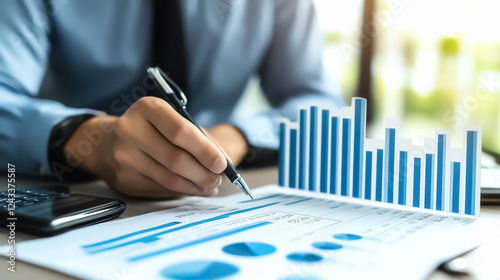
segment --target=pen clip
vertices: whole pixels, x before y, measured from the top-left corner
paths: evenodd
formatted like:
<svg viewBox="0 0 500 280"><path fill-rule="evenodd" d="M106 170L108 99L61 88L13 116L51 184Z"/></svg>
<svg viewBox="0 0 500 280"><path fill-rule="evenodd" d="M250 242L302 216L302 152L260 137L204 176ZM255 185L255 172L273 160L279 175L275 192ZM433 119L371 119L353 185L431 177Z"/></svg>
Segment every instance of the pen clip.
<svg viewBox="0 0 500 280"><path fill-rule="evenodd" d="M162 70L158 67L150 67L147 71L152 79L164 90L164 92L172 96L167 96L168 99L171 100L171 98L177 99L177 101L183 106L187 106L187 98L183 92L177 84ZM171 88L174 87L175 91Z"/></svg>

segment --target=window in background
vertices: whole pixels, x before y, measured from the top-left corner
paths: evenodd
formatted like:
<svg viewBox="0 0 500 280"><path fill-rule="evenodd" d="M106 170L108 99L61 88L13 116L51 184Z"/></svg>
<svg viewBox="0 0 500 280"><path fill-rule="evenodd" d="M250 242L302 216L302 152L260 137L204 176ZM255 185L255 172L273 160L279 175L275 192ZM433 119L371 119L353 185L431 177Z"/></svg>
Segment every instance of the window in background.
<svg viewBox="0 0 500 280"><path fill-rule="evenodd" d="M375 104L375 121L369 134L370 137L381 137L383 132L384 121L389 118L401 119L402 136L420 139L432 136L432 129L438 127L451 128L455 137L451 140L454 146L462 143L462 126L470 124L483 126L483 148L500 154L500 32L496 27L500 23L497 14L500 9L500 1L490 0L441 0L437 1L425 0L416 1L376 0L376 10L374 15L375 37L376 43L372 68L373 96L370 101ZM359 64L359 56L363 43L360 31L364 1L316 0L320 22L325 34L325 62L332 75L339 80L346 102L356 93Z"/></svg>

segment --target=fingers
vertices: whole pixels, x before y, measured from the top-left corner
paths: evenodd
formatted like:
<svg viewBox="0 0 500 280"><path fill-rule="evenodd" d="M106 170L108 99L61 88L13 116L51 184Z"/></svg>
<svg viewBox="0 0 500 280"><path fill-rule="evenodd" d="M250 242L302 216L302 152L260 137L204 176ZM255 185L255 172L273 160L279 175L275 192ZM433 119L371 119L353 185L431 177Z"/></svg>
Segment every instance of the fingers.
<svg viewBox="0 0 500 280"><path fill-rule="evenodd" d="M157 144L152 145L148 145L141 147L144 152L153 158L166 168L174 173L186 178L191 181L204 191L211 189L216 186L220 185L222 180L221 176L210 171L203 167L191 154L180 148L174 145L167 140L157 131L151 127L152 130L150 143L152 142Z"/></svg>
<svg viewBox="0 0 500 280"><path fill-rule="evenodd" d="M124 132L131 129L119 128L119 133L125 143L118 149L125 149L129 146L136 147L152 158L148 160L157 161L156 165L163 165L160 167L167 170L162 173L173 173L185 178L199 187L202 193L197 195L201 195L219 185L222 179L219 175L212 172L201 165L191 154L171 143L148 122L141 123L134 123L135 128L133 132ZM137 163L141 162L133 159L134 157L141 158L143 162L148 162L141 153L132 156L126 154L125 159L131 164L135 165L142 170L145 166ZM170 186L165 184L165 180L158 179L159 174L147 175L152 178L157 178L156 181L168 188ZM146 169L142 174L149 174L150 171ZM135 153L135 149L130 149Z"/></svg>
<svg viewBox="0 0 500 280"><path fill-rule="evenodd" d="M115 152L115 157L120 166L120 174L127 179L130 175L122 173L136 173L142 175L155 181L157 185L163 188L174 192L192 195L207 196L212 196L218 192L216 189L220 184L222 180L221 176L213 174L203 185L203 187L200 187L189 179L170 170L142 151L138 149L129 147L125 146ZM122 184L125 189L127 187L134 191L137 187L125 181L120 184ZM195 166L202 168L197 162ZM190 165L185 168L189 170Z"/></svg>
<svg viewBox="0 0 500 280"><path fill-rule="evenodd" d="M184 194L172 191L167 189L155 181L131 169L126 169L125 172L118 174L117 178L113 185L117 191L129 196L139 197L154 198L180 196L184 195Z"/></svg>
<svg viewBox="0 0 500 280"><path fill-rule="evenodd" d="M222 178L219 174L226 169L226 158L221 150L213 143L194 125L179 114L166 102L158 98L147 97L139 100L122 116L114 123L114 134L115 138L112 142L112 161L113 171L109 181L113 181L119 190L127 194L137 196L146 196L165 195L176 193L211 196L218 195L217 187L222 183Z"/></svg>
<svg viewBox="0 0 500 280"><path fill-rule="evenodd" d="M183 117L177 112L166 102L157 98L143 98L135 103L142 102L137 105L142 107L146 118L161 134L173 144L183 149L189 153L201 164L206 168L216 174L223 172L226 167L226 160L223 154L214 143L213 143L194 125L189 121Z"/></svg>

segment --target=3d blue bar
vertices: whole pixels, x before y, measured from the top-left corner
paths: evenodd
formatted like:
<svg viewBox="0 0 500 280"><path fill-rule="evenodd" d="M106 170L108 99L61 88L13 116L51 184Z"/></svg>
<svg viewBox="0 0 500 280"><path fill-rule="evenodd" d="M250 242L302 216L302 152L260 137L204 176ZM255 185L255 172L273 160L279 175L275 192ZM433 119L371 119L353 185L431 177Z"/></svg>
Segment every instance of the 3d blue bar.
<svg viewBox="0 0 500 280"><path fill-rule="evenodd" d="M372 185L372 164L373 152L371 151L366 151L366 156L365 163L366 161L365 176L365 194L364 198L367 199L371 199L371 194L372 188L371 183Z"/></svg>
<svg viewBox="0 0 500 280"><path fill-rule="evenodd" d="M413 206L416 207L420 207L420 201L421 181L421 158L419 157L415 157L414 160L414 167L413 188Z"/></svg>
<svg viewBox="0 0 500 280"><path fill-rule="evenodd" d="M289 187L292 188L297 188L297 176L297 144L297 129L293 128L294 129L290 129L290 149L289 153L290 157L289 164Z"/></svg>
<svg viewBox="0 0 500 280"><path fill-rule="evenodd" d="M432 154L426 154L425 176L425 191L424 208L431 209L432 205L431 203L432 199L432 194L434 187L434 155Z"/></svg>
<svg viewBox="0 0 500 280"><path fill-rule="evenodd" d="M476 172L477 164L476 160L477 156L477 131L467 131L466 142L466 157L465 192L465 214L475 215L475 201L476 187Z"/></svg>
<svg viewBox="0 0 500 280"><path fill-rule="evenodd" d="M317 155L317 140L318 134L317 130L318 116L318 106L311 106L310 111L310 132L309 137L310 135L309 148L309 185L308 187L310 191L316 191L316 182L317 178L316 174L317 160L316 161Z"/></svg>
<svg viewBox="0 0 500 280"><path fill-rule="evenodd" d="M446 134L438 134L437 162L437 171L436 175L437 179L436 190L436 210L444 210L444 199L445 193L444 195L445 177L446 167L445 163L446 151Z"/></svg>
<svg viewBox="0 0 500 280"><path fill-rule="evenodd" d="M406 151L402 151L400 152L399 167L399 179L398 200L398 204L402 205L406 205L406 200L407 178L407 162L408 152Z"/></svg>
<svg viewBox="0 0 500 280"><path fill-rule="evenodd" d="M341 176L341 195L347 196L349 195L350 173L350 162L351 128L351 119L343 118L342 133L342 158L341 171L342 169Z"/></svg>
<svg viewBox="0 0 500 280"><path fill-rule="evenodd" d="M321 172L320 179L320 192L327 193L328 189L328 149L329 141L328 143L329 137L329 110L325 109L326 110L322 110L322 129L321 136L322 134L321 143L321 167L320 174Z"/></svg>
<svg viewBox="0 0 500 280"><path fill-rule="evenodd" d="M382 149L377 149L376 173L376 201L382 201L383 189L383 166L384 150Z"/></svg>
<svg viewBox="0 0 500 280"><path fill-rule="evenodd" d="M330 147L331 147L330 170L330 189L329 194L336 194L337 184L338 154L338 146L339 142L338 135L339 125L339 121L338 117L331 117L331 142Z"/></svg>
<svg viewBox="0 0 500 280"><path fill-rule="evenodd" d="M306 135L307 135L306 131L307 111L304 109L300 109L299 132L299 171L298 169L299 174L298 187L300 189L305 189L306 181Z"/></svg>
<svg viewBox="0 0 500 280"><path fill-rule="evenodd" d="M385 143L385 148L386 152L385 156L384 185L384 201L392 203L394 199L393 195L394 193L394 178L395 156L395 134L396 130L393 128L386 128Z"/></svg>
<svg viewBox="0 0 500 280"><path fill-rule="evenodd" d="M366 110L366 99L355 99L354 110L355 110L354 119L354 128L353 151L353 197L361 197L362 191L362 182L363 174L362 176L363 164L364 148L365 128L366 116L365 118Z"/></svg>
<svg viewBox="0 0 500 280"><path fill-rule="evenodd" d="M451 174L452 196L452 205L451 203L452 212L457 213L459 213L460 191L460 162L451 162Z"/></svg>
<svg viewBox="0 0 500 280"><path fill-rule="evenodd" d="M280 129L279 136L280 134L279 155L279 186L285 186L285 174L286 164L285 160L286 148L286 141L285 137L286 133L286 127L285 123L280 123L279 129Z"/></svg>

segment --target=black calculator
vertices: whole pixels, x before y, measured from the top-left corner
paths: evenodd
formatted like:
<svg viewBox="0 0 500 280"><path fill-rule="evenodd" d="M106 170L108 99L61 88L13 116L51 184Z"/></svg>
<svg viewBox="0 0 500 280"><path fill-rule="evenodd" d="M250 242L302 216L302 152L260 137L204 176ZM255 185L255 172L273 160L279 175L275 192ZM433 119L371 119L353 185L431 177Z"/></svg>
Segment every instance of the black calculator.
<svg viewBox="0 0 500 280"><path fill-rule="evenodd" d="M13 192L6 191L0 192L0 219L5 226L14 225L16 230L32 234L45 236L57 234L72 229L104 221L115 218L122 214L126 207L125 203L120 200L81 194L70 194L65 187L57 187L18 189Z"/></svg>

